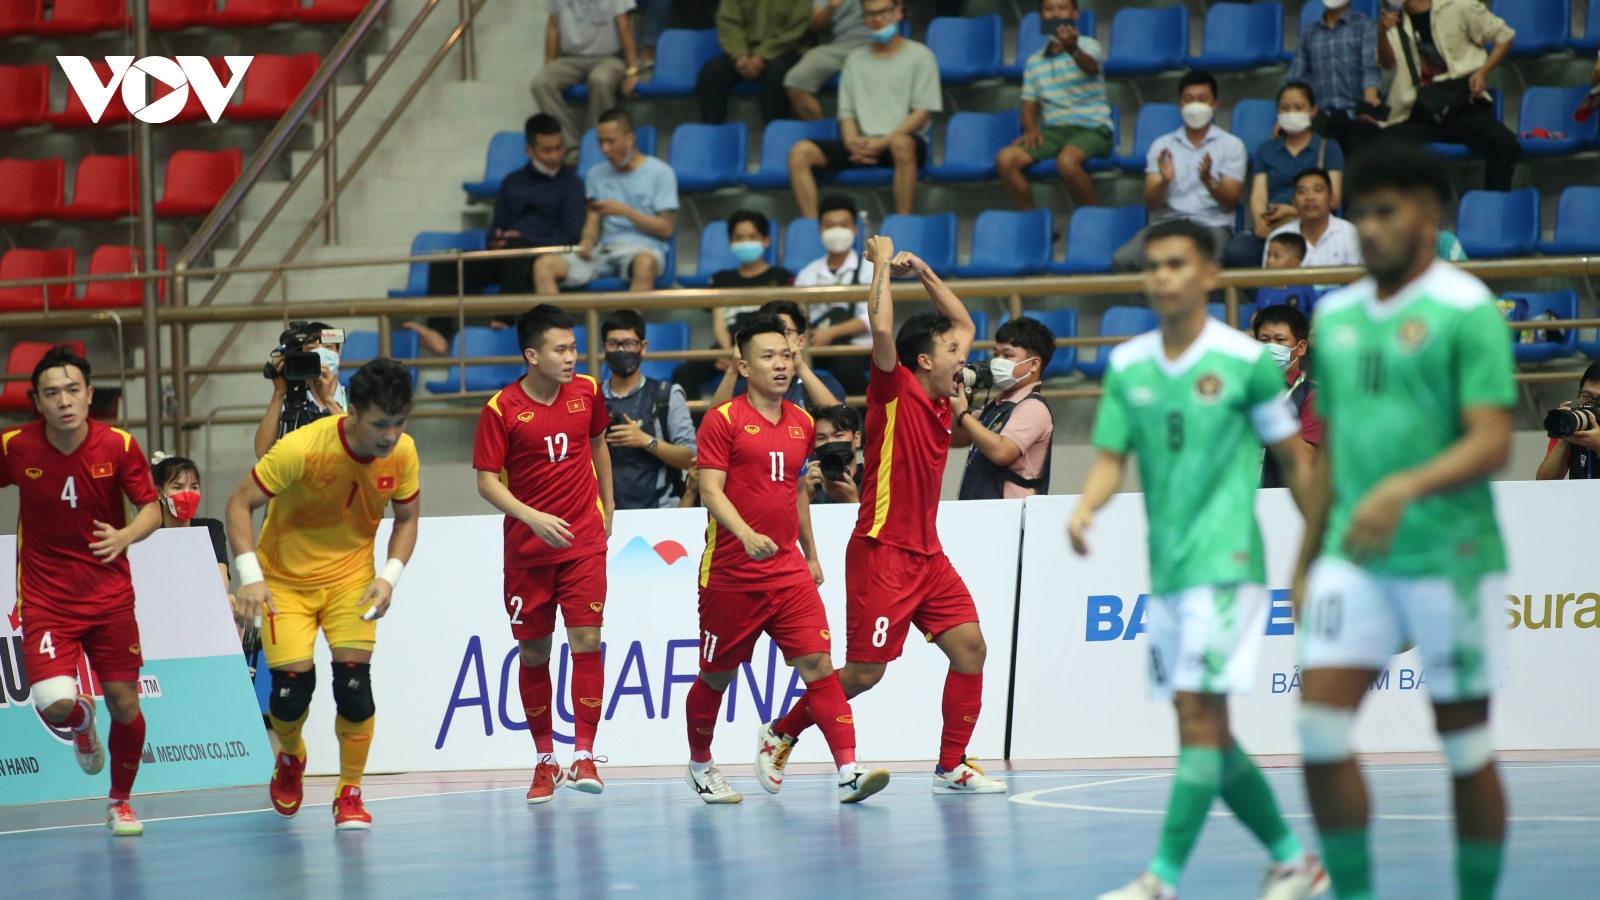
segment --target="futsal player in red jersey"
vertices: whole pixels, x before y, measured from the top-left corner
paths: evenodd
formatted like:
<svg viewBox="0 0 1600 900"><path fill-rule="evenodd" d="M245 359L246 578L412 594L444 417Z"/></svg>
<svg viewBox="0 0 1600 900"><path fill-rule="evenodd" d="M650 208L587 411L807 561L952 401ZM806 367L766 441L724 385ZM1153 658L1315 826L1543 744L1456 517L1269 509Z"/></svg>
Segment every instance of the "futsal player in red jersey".
<svg viewBox="0 0 1600 900"><path fill-rule="evenodd" d="M504 514L504 603L520 652L519 683L527 720L539 757L527 803L546 803L561 784L592 794L604 790L592 752L603 699L604 670L599 646L606 594L606 553L613 509L611 463L604 436L610 417L595 378L574 374L578 352L572 317L552 304L541 304L518 316L516 326L527 375L492 396L480 414L473 455L479 493ZM549 663L558 605L565 623L572 662L571 686L575 755L570 769L564 772L554 760L551 710L553 694Z"/></svg>
<svg viewBox="0 0 1600 900"><path fill-rule="evenodd" d="M141 835L144 829L128 802L141 759L146 729L137 694L142 659L133 588L125 550L161 526L158 498L143 451L129 433L88 419L92 390L89 364L69 347L59 346L46 353L32 372L32 400L43 419L0 432L0 487L16 485L21 496L17 537L17 608L21 616L25 666L36 708L48 722L72 730L78 765L89 775L100 773L107 753L96 731L94 697L78 692L75 678L80 657L85 655L101 686L112 723L107 741L112 773L106 824L117 836ZM139 511L128 521L124 495Z"/></svg>
<svg viewBox="0 0 1600 900"><path fill-rule="evenodd" d="M783 398L794 374L794 354L788 338L789 327L774 314L757 314L739 330L740 372L747 380L748 393L720 405L706 415L697 440L701 498L709 512L706 545L700 564L700 672L685 701L690 758L684 779L706 803L737 803L743 797L731 788L711 757L711 743L722 696L741 664L749 661L759 633L766 630L808 686L802 702L813 711L838 765L840 802L857 803L888 786L889 771L857 764L852 711L830 659L831 639L825 610L817 590L823 576L815 551L807 492L798 489L805 461L813 449L815 427L811 415ZM762 787L775 794L781 787L781 773L763 772Z"/></svg>
<svg viewBox="0 0 1600 900"><path fill-rule="evenodd" d="M966 748L980 713L985 644L971 594L943 551L935 527L953 420L951 403L976 330L961 301L924 262L908 251L895 255L891 238L879 235L867 241L866 254L876 267L868 301L872 340L872 371L868 386L864 476L858 520L846 553L847 635L846 665L838 673L847 696L854 697L879 683L889 662L899 657L912 624L947 655L951 663L943 689L941 746L932 786L934 794L1001 793L1005 782L984 774L966 758ZM788 748L817 714L802 701L777 723L758 756L758 771L780 774ZM895 335L889 276L920 278L938 311L911 316Z"/></svg>

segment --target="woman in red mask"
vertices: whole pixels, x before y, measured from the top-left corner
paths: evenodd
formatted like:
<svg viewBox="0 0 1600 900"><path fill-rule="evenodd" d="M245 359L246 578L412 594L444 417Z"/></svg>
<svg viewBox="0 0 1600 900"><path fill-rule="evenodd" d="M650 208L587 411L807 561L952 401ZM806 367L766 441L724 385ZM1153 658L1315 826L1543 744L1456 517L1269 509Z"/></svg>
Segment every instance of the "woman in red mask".
<svg viewBox="0 0 1600 900"><path fill-rule="evenodd" d="M217 519L197 517L200 501L200 479L197 466L193 461L182 457L170 456L158 451L151 459L152 476L160 498L163 527L205 527L208 531L225 590L229 582L227 543L223 523ZM234 600L229 593L230 603Z"/></svg>

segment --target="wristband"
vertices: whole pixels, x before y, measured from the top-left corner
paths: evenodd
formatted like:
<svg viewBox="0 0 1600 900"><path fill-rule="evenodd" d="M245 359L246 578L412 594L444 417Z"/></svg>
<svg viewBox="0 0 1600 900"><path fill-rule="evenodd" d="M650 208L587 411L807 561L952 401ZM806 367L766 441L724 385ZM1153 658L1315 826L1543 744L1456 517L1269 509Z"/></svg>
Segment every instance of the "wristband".
<svg viewBox="0 0 1600 900"><path fill-rule="evenodd" d="M405 566L404 562L395 558L390 558L377 576L387 581L392 587L397 586L399 580Z"/></svg>
<svg viewBox="0 0 1600 900"><path fill-rule="evenodd" d="M264 576L256 553L254 551L236 555L235 564L238 571L241 587L264 581Z"/></svg>

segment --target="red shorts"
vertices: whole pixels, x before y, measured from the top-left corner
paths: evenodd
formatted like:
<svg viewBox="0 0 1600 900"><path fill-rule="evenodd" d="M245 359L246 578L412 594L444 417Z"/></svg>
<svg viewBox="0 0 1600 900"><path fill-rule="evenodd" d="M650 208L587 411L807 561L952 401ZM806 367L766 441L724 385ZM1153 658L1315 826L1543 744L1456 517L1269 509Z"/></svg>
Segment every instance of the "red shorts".
<svg viewBox="0 0 1600 900"><path fill-rule="evenodd" d="M815 584L808 580L788 587L759 592L736 592L702 588L698 599L701 633L700 668L704 673L729 671L750 660L756 640L762 631L769 634L788 660L820 652L831 652L831 639L825 609Z"/></svg>
<svg viewBox="0 0 1600 900"><path fill-rule="evenodd" d="M975 605L965 584L944 553L922 554L888 545L871 538L852 536L847 546L845 570L847 606L847 661L884 664L900 657L909 626L914 624L930 642L957 625L979 621Z"/></svg>
<svg viewBox="0 0 1600 900"><path fill-rule="evenodd" d="M139 630L133 609L92 620L65 617L33 607L25 607L22 621L24 661L28 682L33 683L56 677L77 675L80 657L86 655L96 678L102 682L137 682L142 662Z"/></svg>
<svg viewBox="0 0 1600 900"><path fill-rule="evenodd" d="M554 633L557 608L559 604L566 627L601 627L607 590L605 552L542 566L519 568L507 567L504 571L504 598L513 636L518 640L538 640Z"/></svg>

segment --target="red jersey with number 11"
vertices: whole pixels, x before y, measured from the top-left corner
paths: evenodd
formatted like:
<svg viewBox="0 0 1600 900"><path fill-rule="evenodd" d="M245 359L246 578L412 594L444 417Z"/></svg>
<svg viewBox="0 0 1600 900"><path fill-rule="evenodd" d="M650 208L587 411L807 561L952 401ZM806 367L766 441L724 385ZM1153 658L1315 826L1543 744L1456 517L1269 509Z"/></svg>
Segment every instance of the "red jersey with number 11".
<svg viewBox="0 0 1600 900"><path fill-rule="evenodd" d="M813 450L815 429L812 417L796 405L782 400L780 421L772 423L752 406L747 394L719 406L705 415L697 440L697 467L725 471L724 493L748 526L778 544L779 552L766 560L751 560L740 540L714 518L708 515L707 541L700 568L700 587L722 591L751 592L777 589L811 581L810 570L798 546L799 528L796 493L804 462Z"/></svg>

